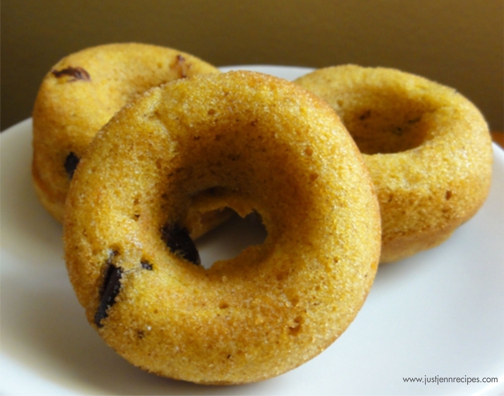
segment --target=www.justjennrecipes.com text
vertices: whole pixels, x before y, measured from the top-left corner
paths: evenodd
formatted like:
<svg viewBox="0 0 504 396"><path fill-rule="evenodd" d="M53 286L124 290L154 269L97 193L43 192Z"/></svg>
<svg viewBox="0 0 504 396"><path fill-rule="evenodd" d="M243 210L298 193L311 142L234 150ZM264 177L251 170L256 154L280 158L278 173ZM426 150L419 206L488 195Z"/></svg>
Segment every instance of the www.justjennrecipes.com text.
<svg viewBox="0 0 504 396"><path fill-rule="evenodd" d="M467 376L445 377L437 375L435 376L429 376L425 375L422 377L403 377L403 382L408 383L423 383L424 385L433 384L440 385L446 383L457 383L464 384L489 383L498 383L499 379L496 377L473 377Z"/></svg>

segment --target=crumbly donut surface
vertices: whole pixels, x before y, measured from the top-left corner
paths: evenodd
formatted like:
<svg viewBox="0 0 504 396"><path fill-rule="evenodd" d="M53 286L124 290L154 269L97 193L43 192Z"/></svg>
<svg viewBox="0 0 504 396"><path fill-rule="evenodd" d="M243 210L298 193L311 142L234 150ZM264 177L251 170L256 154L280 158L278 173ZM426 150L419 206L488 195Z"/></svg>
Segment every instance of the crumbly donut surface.
<svg viewBox="0 0 504 396"><path fill-rule="evenodd" d="M447 239L455 229L474 215L484 202L488 194L491 180L492 153L491 140L487 125L481 113L471 102L453 89L405 72L384 68L368 68L352 65L345 65L320 69L299 78L295 82L318 95L332 106L339 115L363 154L365 162L371 174L379 198L382 221L382 263L396 261L437 245Z"/></svg>
<svg viewBox="0 0 504 396"><path fill-rule="evenodd" d="M322 352L346 329L360 310L374 279L380 252L380 229L379 209L372 183L359 151L333 110L316 96L287 81L255 72L238 71L214 75L202 75L173 82L152 90L122 109L97 135L77 169L67 198L64 228L65 256L70 280L92 326L108 344L131 363L159 375L205 384L237 384L263 380L291 370ZM167 224L181 230L194 201L202 201L207 210L229 207L243 216L255 210L261 217L268 234L264 244L248 247L237 257L216 262L208 269L192 264L167 246L162 237ZM104 284L111 270L120 272L120 281L108 288ZM116 289L104 310L103 289Z"/></svg>
<svg viewBox="0 0 504 396"><path fill-rule="evenodd" d="M69 168L75 168L75 164L64 165L72 154L77 158L81 158L90 142L101 127L123 106L134 97L152 87L172 80L202 73L219 73L215 67L191 55L174 49L153 45L134 43L123 43L102 45L86 49L65 57L52 67L43 80L34 105L33 114L33 159L32 172L35 188L42 203L55 219L62 223L64 203L70 182Z"/></svg>

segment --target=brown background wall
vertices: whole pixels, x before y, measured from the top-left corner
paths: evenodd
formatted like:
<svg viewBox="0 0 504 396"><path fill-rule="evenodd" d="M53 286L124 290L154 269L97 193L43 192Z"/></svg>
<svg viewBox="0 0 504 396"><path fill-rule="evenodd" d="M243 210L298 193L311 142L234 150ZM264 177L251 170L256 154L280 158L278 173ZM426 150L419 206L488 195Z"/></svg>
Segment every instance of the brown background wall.
<svg viewBox="0 0 504 396"><path fill-rule="evenodd" d="M1 95L2 99L1 128L6 128L28 117L41 79L61 57L86 47L103 43L135 41L169 46L194 54L216 65L245 64L271 64L319 67L344 63L393 67L419 74L455 88L471 99L484 113L493 130L503 130L504 86L504 0L497 0L2 0L2 68Z"/></svg>

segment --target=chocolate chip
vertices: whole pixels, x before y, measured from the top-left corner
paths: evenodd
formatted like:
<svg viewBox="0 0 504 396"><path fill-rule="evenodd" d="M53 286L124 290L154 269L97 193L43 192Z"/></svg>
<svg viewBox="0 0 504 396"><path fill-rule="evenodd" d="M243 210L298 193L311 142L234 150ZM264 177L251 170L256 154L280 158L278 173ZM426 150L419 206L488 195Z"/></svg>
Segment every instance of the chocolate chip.
<svg viewBox="0 0 504 396"><path fill-rule="evenodd" d="M65 161L64 166L69 178L72 179L74 173L79 163L80 159L72 152L70 152L70 154L66 157Z"/></svg>
<svg viewBox="0 0 504 396"><path fill-rule="evenodd" d="M141 263L142 268L148 270L153 270L153 265L147 261L146 260L142 260Z"/></svg>
<svg viewBox="0 0 504 396"><path fill-rule="evenodd" d="M393 128L391 132L393 132L391 133L397 136L402 136L405 131L406 130L402 130L404 129L400 127L397 127Z"/></svg>
<svg viewBox="0 0 504 396"><path fill-rule="evenodd" d="M368 110L366 111L359 116L359 120L364 120L368 119L371 115L371 110Z"/></svg>
<svg viewBox="0 0 504 396"><path fill-rule="evenodd" d="M108 309L117 302L115 300L121 288L121 280L123 272L122 267L117 267L112 263L110 257L107 261L107 270L102 288L100 292L100 303L94 318L94 322L99 327L103 327L102 320L108 317Z"/></svg>
<svg viewBox="0 0 504 396"><path fill-rule="evenodd" d="M170 249L174 253L182 258L191 262L199 266L201 262L200 260L199 253L192 239L191 238L187 229L176 224L175 225L167 224L161 228L161 237L164 242Z"/></svg>
<svg viewBox="0 0 504 396"><path fill-rule="evenodd" d="M66 75L71 77L71 79L67 81L71 82L79 80L88 81L92 80L91 79L89 74L86 70L81 67L67 67L67 68L57 71L59 70L52 70L52 74L56 77L58 78Z"/></svg>

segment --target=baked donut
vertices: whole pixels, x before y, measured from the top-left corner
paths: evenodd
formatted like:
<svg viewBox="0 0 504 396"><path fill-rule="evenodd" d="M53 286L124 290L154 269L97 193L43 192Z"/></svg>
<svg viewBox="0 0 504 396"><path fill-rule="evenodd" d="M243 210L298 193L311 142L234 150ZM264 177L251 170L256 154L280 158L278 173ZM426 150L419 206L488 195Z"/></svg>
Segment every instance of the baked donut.
<svg viewBox="0 0 504 396"><path fill-rule="evenodd" d="M339 115L361 151L374 183L380 204L382 223L382 244L381 263L393 262L438 245L449 237L455 229L472 217L482 205L488 194L491 180L492 150L488 127L482 115L472 103L453 89L428 80L419 76L388 68L368 68L351 65L345 65L320 69L299 78L294 82L313 92L330 104Z"/></svg>
<svg viewBox="0 0 504 396"><path fill-rule="evenodd" d="M171 48L135 43L103 45L86 49L68 56L59 61L44 78L35 101L33 113L33 159L32 172L35 188L43 206L61 223L63 218L64 203L72 175L85 150L99 129L123 106L135 96L154 86L176 79L203 73L220 73L215 67L191 55ZM217 220L214 216L208 215L205 221L210 222Z"/></svg>
<svg viewBox="0 0 504 396"><path fill-rule="evenodd" d="M134 365L163 376L205 384L237 384L264 380L294 368L323 351L348 327L368 295L378 264L380 244L379 208L370 179L358 149L332 109L321 99L288 81L256 72L237 71L213 75L200 75L154 88L123 108L97 135L76 170L66 203L64 230L65 257L70 280L90 322L107 344ZM229 207L242 216L255 211L261 217L268 234L263 244L246 247L236 258L217 261L208 269L199 264L199 255L185 224L186 213L196 199L206 201L207 210ZM337 155L339 161L327 160Z"/></svg>

